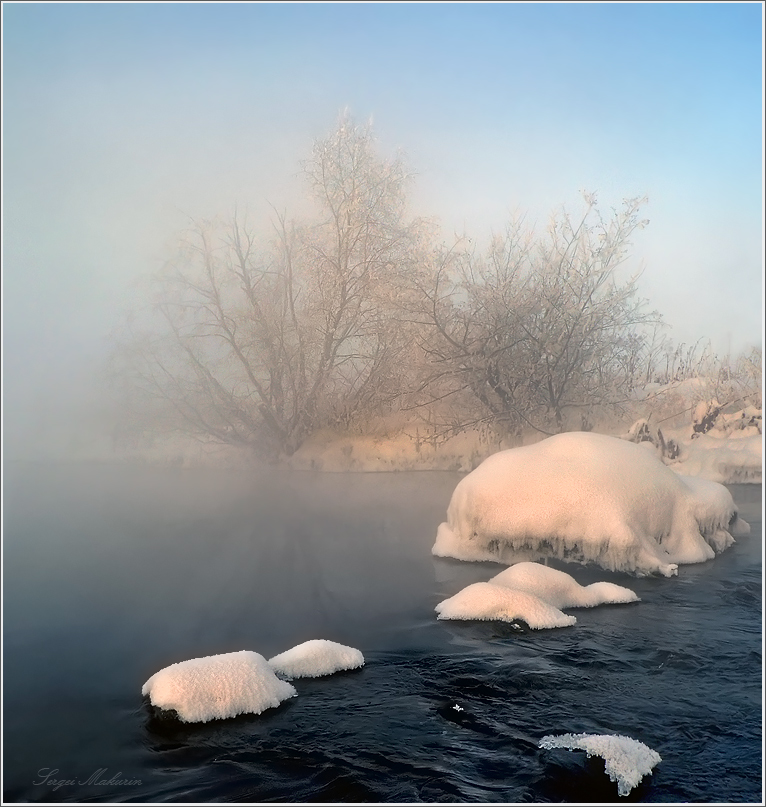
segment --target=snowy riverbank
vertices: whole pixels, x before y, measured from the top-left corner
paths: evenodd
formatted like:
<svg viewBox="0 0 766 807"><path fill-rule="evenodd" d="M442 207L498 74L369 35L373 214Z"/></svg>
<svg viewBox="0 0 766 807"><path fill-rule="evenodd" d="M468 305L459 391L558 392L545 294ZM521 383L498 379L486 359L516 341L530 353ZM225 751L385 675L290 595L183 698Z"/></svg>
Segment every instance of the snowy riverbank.
<svg viewBox="0 0 766 807"><path fill-rule="evenodd" d="M283 461L283 467L293 470L335 472L361 471L370 472L429 470L450 470L468 473L490 455L515 445L505 441L489 441L479 431L471 430L437 444L419 440L406 432L378 438L325 432L313 436L290 458ZM666 438L675 440L679 450L677 457L663 459L669 467L680 474L700 477L722 483L760 483L762 479L762 435L755 429L743 430L729 434L703 434L692 439L689 429L669 429L665 434ZM529 436L525 444L537 443L545 435ZM649 450L659 450L649 440L642 444ZM625 436L617 432L610 432L615 436Z"/></svg>
<svg viewBox="0 0 766 807"><path fill-rule="evenodd" d="M640 442L648 450L655 450L674 471L687 476L697 476L721 483L760 483L762 478L762 447L760 395L755 394L722 407L716 399L716 386L704 379L694 378L663 387L653 384L637 392L620 417L595 421L592 431ZM453 471L467 474L492 454L505 449L537 443L548 435L529 431L518 440L502 439L485 426L469 427L449 437L439 436L420 422L382 421L367 433L322 430L312 434L292 456L282 458L277 465L283 470L339 472ZM177 433L131 440L80 441L83 455L76 459L145 464L164 467L242 469L269 466L249 449L200 441Z"/></svg>
<svg viewBox="0 0 766 807"><path fill-rule="evenodd" d="M696 476L722 483L760 483L762 479L762 417L759 398L757 407L742 399L727 406L719 404L712 389L701 379L689 379L680 383L663 387L651 385L637 393L637 397L621 420L604 421L593 426L594 432L632 440L657 453L670 468L684 476ZM364 435L323 431L311 436L292 457L283 460L282 466L294 470L312 470L330 472L366 471L449 470L468 473L489 456L504 449L536 443L547 437L541 433L526 433L519 442L498 438L487 428L468 428L447 439L438 439L418 426L400 427L376 435Z"/></svg>
<svg viewBox="0 0 766 807"><path fill-rule="evenodd" d="M420 430L413 428L372 436L324 431L310 437L293 456L279 462L281 469L299 471L346 472L454 471L467 474L491 454L519 445L510 441L493 439L485 431L467 430L447 440L437 441L427 439ZM673 459L665 455L662 460L673 470L685 476L696 476L722 483L760 483L762 479L762 435L753 427L725 433L715 430L692 438L692 426L665 429L663 434L666 441L674 440L679 452ZM158 440L151 446L94 457L102 461L116 461L170 467L244 469L264 466L252 453L235 447L201 443L177 437L169 440ZM629 428L595 429L595 431L616 436L628 437ZM538 434L526 436L522 444L533 444L546 437ZM662 452L652 441L641 443L648 451Z"/></svg>

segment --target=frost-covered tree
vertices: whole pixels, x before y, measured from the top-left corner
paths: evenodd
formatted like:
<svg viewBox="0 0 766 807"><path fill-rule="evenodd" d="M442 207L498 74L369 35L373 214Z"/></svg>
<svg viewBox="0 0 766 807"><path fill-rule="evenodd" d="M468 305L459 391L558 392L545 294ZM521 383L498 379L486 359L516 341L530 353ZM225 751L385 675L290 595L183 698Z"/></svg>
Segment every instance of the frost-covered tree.
<svg viewBox="0 0 766 807"><path fill-rule="evenodd" d="M642 199L625 200L622 209L605 218L597 210L594 196L586 196L586 211L577 221L565 212L553 217L545 236L537 237L518 221L493 240L485 256L457 249L443 255L426 283L420 281L421 309L430 326L429 353L432 365L430 393L432 401L441 400L473 400L462 418L462 425L484 419L509 432L530 426L541 431L561 431L569 425L567 415L620 401L636 377L645 336L643 326L658 319L656 313L646 311L644 301L637 296L636 277L620 278L618 271L627 258L632 234L646 223L639 215ZM577 417L574 425L580 427L584 421Z"/></svg>
<svg viewBox="0 0 766 807"><path fill-rule="evenodd" d="M197 223L185 239L179 254L156 279L154 321L160 326L142 330L135 325L120 354L123 368L127 367L134 386L161 403L168 423L201 439L263 448L291 455L311 433L321 427L352 420L381 407L401 392L400 380L412 342L397 315L402 284L398 282L416 253L421 224L406 217L405 203L409 176L401 159L381 159L369 127L359 127L343 116L337 129L327 138L317 141L302 171L318 215L313 223L296 224L277 214L271 239L263 244L240 216L223 223Z"/></svg>
<svg viewBox="0 0 766 807"><path fill-rule="evenodd" d="M586 209L577 221L565 212L555 215L543 236L526 229L523 220L512 222L483 254L466 248L467 238L449 248L436 246L436 234L426 222L408 216L406 206L409 175L401 158L381 158L369 127L359 127L344 115L332 135L317 141L301 170L314 209L313 219L297 223L276 212L265 239L240 214L223 221L194 223L177 253L154 280L152 311L133 318L114 358L121 379L129 380L122 393L133 412L147 412L158 431L178 430L202 440L255 447L273 456L293 454L312 433L326 427L365 428L373 419L399 409L424 415L431 434L454 432L480 422L508 434L532 427L545 433L586 426L586 413L594 407L615 405L645 373L642 363L648 349L644 325L659 320L637 295L636 277L620 277L634 231L645 224L639 214L642 199L626 200L622 208L603 218L592 196L586 196Z"/></svg>

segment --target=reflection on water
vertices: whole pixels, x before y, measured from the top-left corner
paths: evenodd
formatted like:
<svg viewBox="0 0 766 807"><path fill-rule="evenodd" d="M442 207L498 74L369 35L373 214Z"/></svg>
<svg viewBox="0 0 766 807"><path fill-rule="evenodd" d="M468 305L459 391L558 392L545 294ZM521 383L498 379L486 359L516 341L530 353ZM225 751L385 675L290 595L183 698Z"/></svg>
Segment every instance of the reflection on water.
<svg viewBox="0 0 766 807"><path fill-rule="evenodd" d="M5 692L5 800L493 801L615 800L616 788L585 755L540 751L535 744L546 733L587 731L628 733L659 751L664 761L630 798L654 801L760 799L761 551L760 486L734 486L731 491L754 532L711 563L682 567L678 579L635 578L564 565L583 585L604 578L636 590L642 603L578 611L575 628L540 632L513 625L436 622L433 605L468 584L491 577L499 567L433 558L429 551L458 476L450 473L355 474L269 474L117 467L17 465L5 468ZM327 638L360 648L368 663L362 671L296 683L300 696L265 714L195 726L154 720L141 702L140 687L151 674L174 661L247 648L269 656L310 638ZM141 785L79 784L104 768L99 782L118 774ZM55 768L66 783L54 791L44 773Z"/></svg>

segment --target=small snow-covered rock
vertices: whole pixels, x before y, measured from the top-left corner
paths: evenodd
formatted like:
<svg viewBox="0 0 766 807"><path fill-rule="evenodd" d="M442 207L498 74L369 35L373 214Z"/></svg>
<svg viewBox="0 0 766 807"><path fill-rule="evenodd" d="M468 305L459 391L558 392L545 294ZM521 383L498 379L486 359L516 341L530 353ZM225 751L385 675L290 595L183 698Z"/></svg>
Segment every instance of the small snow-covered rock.
<svg viewBox="0 0 766 807"><path fill-rule="evenodd" d="M598 582L585 586L580 585L573 577L562 571L533 562L519 562L490 579L490 583L533 594L553 606L560 609L575 607L592 607L603 604L626 603L639 601L638 597L632 590L607 582Z"/></svg>
<svg viewBox="0 0 766 807"><path fill-rule="evenodd" d="M435 609L440 620L494 620L511 622L522 619L531 629L542 629L572 626L576 623L576 618L565 614L555 607L528 592L514 590L491 583L480 582L469 585L452 597L439 603Z"/></svg>
<svg viewBox="0 0 766 807"><path fill-rule="evenodd" d="M149 697L152 705L165 710L174 710L182 722L206 722L216 719L228 718L245 713L259 714L267 709L278 706L282 701L298 695L293 686L279 679L263 657L256 652L242 651L193 659L172 664L151 676L142 687L142 694Z"/></svg>
<svg viewBox="0 0 766 807"><path fill-rule="evenodd" d="M327 640L309 640L270 659L268 663L273 670L286 678L317 677L328 675L337 672L361 667L365 664L363 654L357 649Z"/></svg>
<svg viewBox="0 0 766 807"><path fill-rule="evenodd" d="M627 796L632 789L637 786L643 777L651 772L662 759L659 754L644 744L627 736L591 734L577 734L549 735L542 738L538 744L540 748L546 749L563 748L571 750L584 750L588 756L601 756L605 762L605 771L611 780L618 785L619 796Z"/></svg>

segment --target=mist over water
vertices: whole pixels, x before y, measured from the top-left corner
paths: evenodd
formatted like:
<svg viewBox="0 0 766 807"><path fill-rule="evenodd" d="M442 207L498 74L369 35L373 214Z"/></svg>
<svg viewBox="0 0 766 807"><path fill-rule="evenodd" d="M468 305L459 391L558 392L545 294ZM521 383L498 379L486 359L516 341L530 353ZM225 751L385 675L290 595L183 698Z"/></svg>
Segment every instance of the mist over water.
<svg viewBox="0 0 766 807"><path fill-rule="evenodd" d="M87 465L7 464L4 519L5 801L157 800L342 801L615 801L617 788L603 774L603 764L572 752L542 752L535 745L548 732L626 733L657 750L664 760L629 798L641 801L759 801L761 784L761 486L730 487L752 532L710 563L681 567L677 579L633 578L590 568L562 566L582 584L604 579L636 590L641 603L576 610L577 626L561 630L529 631L523 625L437 622L433 606L466 585L493 576L501 567L433 558L429 549L459 475L448 473L357 474L255 473ZM296 683L300 696L265 714L195 726L154 720L140 697L141 686L152 673L176 661L248 648L269 657L311 638L328 638L362 649L367 665L360 671ZM84 782L100 769L141 785L62 785L55 793L39 771L55 768L60 778Z"/></svg>

